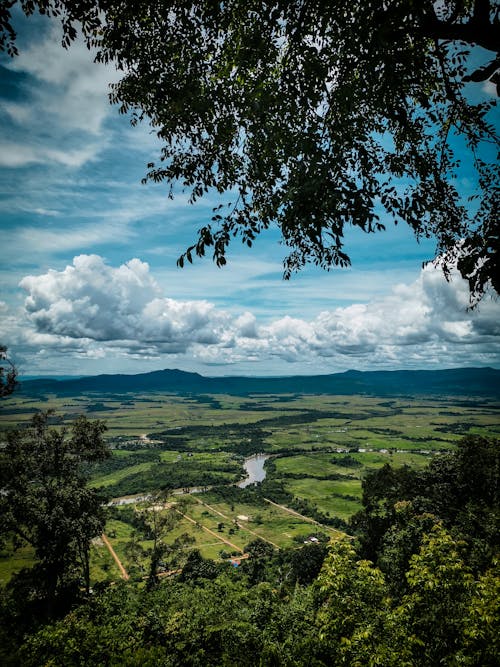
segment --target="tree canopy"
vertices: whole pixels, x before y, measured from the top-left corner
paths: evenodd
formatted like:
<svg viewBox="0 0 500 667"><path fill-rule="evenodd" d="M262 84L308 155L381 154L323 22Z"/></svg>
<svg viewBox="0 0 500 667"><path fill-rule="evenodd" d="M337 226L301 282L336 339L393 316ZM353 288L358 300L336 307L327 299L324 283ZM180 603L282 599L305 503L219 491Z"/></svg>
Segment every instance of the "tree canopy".
<svg viewBox="0 0 500 667"><path fill-rule="evenodd" d="M16 546L29 545L34 549L36 564L32 572L21 572L18 576L18 585L28 578L29 597L46 601L47 615L54 613L56 602L67 603L70 591L82 579L88 592L90 585L89 552L91 540L103 531L105 520L103 497L98 491L87 487L82 464L103 460L110 454L102 435L106 428L101 421L88 421L83 415L74 422L69 433L65 428L49 428L50 413L39 413L34 416L30 428L7 433L7 443L0 455L0 517L0 540L13 539Z"/></svg>
<svg viewBox="0 0 500 667"><path fill-rule="evenodd" d="M15 390L17 383L17 371L13 363L9 359L7 355L7 347L1 344L0 345L0 397L8 396Z"/></svg>
<svg viewBox="0 0 500 667"><path fill-rule="evenodd" d="M163 143L159 162L150 162L145 180L168 182L172 197L177 184L189 191L192 203L210 191L221 195L211 220L200 229L197 241L178 260L179 265L210 250L218 266L225 264L228 244L238 235L249 247L260 232L276 224L289 253L284 262L285 278L311 261L324 268L351 264L344 242L345 231L351 226L369 233L383 230L387 220L406 223L418 237L436 238L436 260L448 275L455 265L469 284L473 303L490 285L500 294L499 263L497 132L488 115L495 101L475 101L467 86L487 81L499 87L500 20L497 2L486 0L421 0L375 0L350 2L307 0L172 1L157 3L141 0L38 0L19 2L26 15L37 10L62 17L65 45L75 38L78 20L89 43L97 47L99 61L115 63L125 76L112 87L111 100L136 122L147 118ZM15 54L15 36L5 3L0 16L4 48ZM475 187L464 186L460 169L465 163L475 169ZM480 67L470 55L477 46L488 52Z"/></svg>
<svg viewBox="0 0 500 667"><path fill-rule="evenodd" d="M423 535L429 528L429 516L436 516L467 543L469 564L475 569L480 569L496 555L500 546L500 452L498 439L469 434L458 442L456 451L434 457L427 468L419 471L408 468L393 468L387 464L366 476L363 482L363 509L351 518L351 526L360 534L360 550L363 556L375 561L384 569L388 579L400 585L404 580L401 575L408 565L410 555L418 549Z"/></svg>

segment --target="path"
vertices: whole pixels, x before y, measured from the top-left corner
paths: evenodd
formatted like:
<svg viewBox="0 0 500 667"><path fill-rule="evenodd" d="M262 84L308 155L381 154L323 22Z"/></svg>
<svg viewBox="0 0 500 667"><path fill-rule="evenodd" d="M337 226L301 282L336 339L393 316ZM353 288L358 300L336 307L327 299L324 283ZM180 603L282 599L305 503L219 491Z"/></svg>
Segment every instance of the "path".
<svg viewBox="0 0 500 667"><path fill-rule="evenodd" d="M101 537L104 543L108 549L111 555L115 561L120 571L121 575L124 580L129 580L129 575L125 569L121 561L113 548L106 535L103 533Z"/></svg>
<svg viewBox="0 0 500 667"><path fill-rule="evenodd" d="M348 535L344 532L327 525L321 523L315 520L310 517L303 515L298 512L283 505L281 505L267 498L263 498L266 502L285 511L302 519L308 522L316 525L329 531L342 536L346 536L352 539L352 536Z"/></svg>
<svg viewBox="0 0 500 667"><path fill-rule="evenodd" d="M242 554L245 552L239 547L215 532L198 522L193 519L179 510L174 508L176 512L195 525L199 526L204 530L216 538Z"/></svg>
<svg viewBox="0 0 500 667"><path fill-rule="evenodd" d="M235 520L236 525L240 528L260 539L270 544L277 549L280 550L280 546L268 539L260 535L249 528L248 528L246 524L243 524ZM206 507L212 512L217 514L228 521L232 521L231 518L206 503L205 503L198 498L194 498L197 502Z"/></svg>

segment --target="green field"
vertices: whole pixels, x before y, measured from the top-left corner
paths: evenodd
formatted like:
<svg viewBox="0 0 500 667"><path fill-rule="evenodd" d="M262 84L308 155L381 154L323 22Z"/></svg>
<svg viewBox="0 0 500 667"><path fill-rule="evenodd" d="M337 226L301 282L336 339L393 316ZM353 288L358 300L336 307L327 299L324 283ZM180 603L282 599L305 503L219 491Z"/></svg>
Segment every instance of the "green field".
<svg viewBox="0 0 500 667"><path fill-rule="evenodd" d="M244 477L244 458L259 451L272 455L267 465L267 482L279 484L289 505L299 504L301 514L346 520L361 508L362 481L367 472L383 465L423 467L438 453L452 449L460 438L469 433L500 437L500 405L493 401L446 397L439 400L356 396L216 396L184 397L166 394L103 396L93 394L69 398L47 396L43 401L15 395L3 400L0 418L0 434L13 427L25 428L36 410L54 408L53 423L59 429L80 414L106 421L112 456L107 462L89 468L90 484L108 493L109 498L146 494L158 489L171 490L198 487L206 492L183 496L188 507L168 539L187 533L192 541L184 549L199 548L204 557L217 558L242 549L258 535L280 549L299 544L316 530L335 535L333 527L319 527L256 496L235 491L230 501L216 490L230 487ZM118 507L106 526L106 534L127 571L138 578L144 574L145 563L131 562L128 546L135 528L120 518ZM115 579L121 575L107 547L97 538L92 547L92 579ZM10 544L0 554L0 582L6 582L13 572L32 563L30 549L13 551ZM143 548L148 548L148 540L139 540Z"/></svg>
<svg viewBox="0 0 500 667"><path fill-rule="evenodd" d="M161 509L164 502L168 507L179 507L176 525L165 535L165 540L171 543L182 536L188 536L188 544L180 549L175 559L182 563L190 549L198 549L204 557L216 560L241 556L247 544L258 538L270 543L276 549L297 547L311 536L321 531L325 538L335 538L339 532L328 528L321 530L314 524L270 503L263 503L258 506L241 503L226 503L215 492L193 495L184 495L179 503L179 496L167 496L158 504L139 502L133 506L118 506L114 508L112 518L108 519L106 527L106 536L128 574L139 580L145 577L148 571L147 553L135 558L131 556L130 544L134 535L140 546L146 550L152 545L151 540L145 539L144 534L130 523L131 516L152 511L167 512ZM116 580L120 578L120 571L102 540L97 538L92 545L92 576L95 581L106 579ZM17 561L12 560L11 569L4 574L5 580L16 569Z"/></svg>

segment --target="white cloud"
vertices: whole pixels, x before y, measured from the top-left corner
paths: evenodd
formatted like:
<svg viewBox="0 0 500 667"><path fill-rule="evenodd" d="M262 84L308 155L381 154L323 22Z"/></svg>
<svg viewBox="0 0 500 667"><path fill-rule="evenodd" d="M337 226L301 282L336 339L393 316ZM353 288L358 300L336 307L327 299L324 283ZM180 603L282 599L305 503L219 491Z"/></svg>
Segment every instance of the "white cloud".
<svg viewBox="0 0 500 667"><path fill-rule="evenodd" d="M19 284L29 293L25 303L25 316L30 325L25 330L24 339L29 345L46 349L63 349L76 356L147 358L187 354L205 364L265 363L274 359L306 366L315 360L316 365L323 360L336 368L421 367L440 365L485 364L500 356L500 303L486 299L476 311L467 311L468 296L466 283L456 276L449 284L438 269L426 267L412 285L400 284L388 295L365 304L358 304L326 311L310 321L286 316L261 326L250 311L234 316L204 300L181 301L168 298L150 272L147 264L136 258L116 268L109 266L98 255L80 255L62 271L50 270L41 276L27 276Z"/></svg>
<svg viewBox="0 0 500 667"><path fill-rule="evenodd" d="M65 150L54 149L49 146L31 146L23 143L7 142L0 142L0 167L17 168L33 164L39 164L54 163L69 167L80 167L93 159L102 148L102 144L92 143L79 148L69 148Z"/></svg>
<svg viewBox="0 0 500 667"><path fill-rule="evenodd" d="M27 105L23 104L16 103L8 100L2 100L0 103L0 109L2 110L15 122L25 123L32 120L34 111L32 107Z"/></svg>
<svg viewBox="0 0 500 667"><path fill-rule="evenodd" d="M32 41L26 49L21 50L18 56L8 63L8 67L15 71L28 73L38 80L39 85L31 91L33 97L31 104L10 106L6 109L15 120L26 120L33 105L37 108L36 119L45 120L49 117L56 118L59 125L72 130L80 130L95 135L100 133L104 122L111 110L108 98L109 84L118 81L121 75L113 66L108 66L94 62L95 53L87 48L82 40L76 40L66 51L61 45L61 28L56 22L51 24L49 30L40 41Z"/></svg>
<svg viewBox="0 0 500 667"><path fill-rule="evenodd" d="M56 210L50 209L46 209L42 207L34 208L34 209L31 211L37 215L47 217L58 217L60 213ZM30 212L29 208L28 210L27 208L28 212Z"/></svg>
<svg viewBox="0 0 500 667"><path fill-rule="evenodd" d="M20 285L30 293L25 304L27 313L37 332L58 336L108 342L137 352L137 347L146 347L149 353L175 353L185 351L194 343L209 345L219 344L223 339L228 322L228 316L215 309L213 305L205 301L182 302L162 297L160 288L149 272L149 266L136 258L115 269L106 265L102 259L94 254L75 257L73 265L60 272L52 270L40 277L28 276L21 281Z"/></svg>
<svg viewBox="0 0 500 667"><path fill-rule="evenodd" d="M108 146L108 141L103 140L103 131L106 120L117 112L109 103L109 84L118 80L121 75L112 65L103 65L94 62L95 53L88 50L82 40L76 40L67 51L61 46L61 27L55 22L50 22L44 30L42 21L39 39L31 39L27 47L21 50L18 56L3 64L12 71L30 75L22 80L22 101L7 99L0 100L0 109L10 137L0 145L0 167L15 168L39 164L51 164L76 169L95 159Z"/></svg>
<svg viewBox="0 0 500 667"><path fill-rule="evenodd" d="M27 226L5 231L2 235L2 247L0 251L0 258L13 264L13 256L21 259L47 253L58 253L77 250L90 247L97 243L102 244L110 244L124 243L132 239L133 233L126 222L109 222L103 223L95 223L81 224L76 227L71 226L67 221L65 225L48 229L41 227Z"/></svg>

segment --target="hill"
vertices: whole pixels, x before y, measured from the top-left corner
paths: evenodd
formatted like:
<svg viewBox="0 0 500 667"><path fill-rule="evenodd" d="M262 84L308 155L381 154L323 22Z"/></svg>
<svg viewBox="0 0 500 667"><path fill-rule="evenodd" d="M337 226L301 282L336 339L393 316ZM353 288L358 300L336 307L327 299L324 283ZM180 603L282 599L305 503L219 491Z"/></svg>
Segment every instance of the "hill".
<svg viewBox="0 0 500 667"><path fill-rule="evenodd" d="M327 375L274 377L206 377L199 374L170 369L130 375L121 374L92 376L61 380L51 379L30 380L22 382L20 393L34 396L52 393L60 396L90 393L115 394L146 392L163 392L181 394L228 394L237 395L260 394L322 394L345 395L363 394L381 396L427 396L437 395L500 397L500 370L491 368L457 368L442 370L351 371Z"/></svg>

